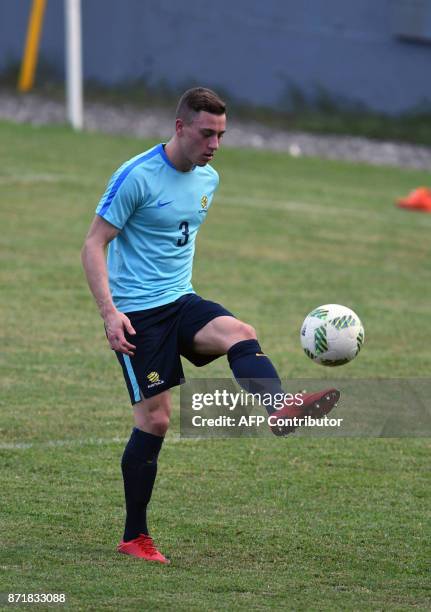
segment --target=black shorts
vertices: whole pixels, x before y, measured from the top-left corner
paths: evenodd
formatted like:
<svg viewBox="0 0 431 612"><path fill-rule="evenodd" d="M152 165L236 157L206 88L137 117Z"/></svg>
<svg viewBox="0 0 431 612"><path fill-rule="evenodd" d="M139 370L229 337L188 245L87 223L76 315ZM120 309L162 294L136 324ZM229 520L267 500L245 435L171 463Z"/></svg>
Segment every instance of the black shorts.
<svg viewBox="0 0 431 612"><path fill-rule="evenodd" d="M196 333L209 322L218 316L235 316L219 304L203 299L195 294L188 294L169 304L145 310L125 313L130 320L137 334L133 336L126 333L127 340L137 347L133 358L116 351L117 358L121 364L132 404L139 402L142 398L149 398L181 383L184 376L181 360L181 356L185 357L196 366L204 366L222 355L204 355L196 353L193 349L193 340Z"/></svg>

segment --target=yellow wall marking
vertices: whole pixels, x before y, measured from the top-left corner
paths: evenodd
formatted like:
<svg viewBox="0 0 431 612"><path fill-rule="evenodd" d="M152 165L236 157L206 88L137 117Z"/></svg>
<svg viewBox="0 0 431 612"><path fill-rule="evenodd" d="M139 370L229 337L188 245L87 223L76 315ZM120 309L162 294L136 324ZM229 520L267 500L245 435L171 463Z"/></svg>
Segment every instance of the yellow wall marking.
<svg viewBox="0 0 431 612"><path fill-rule="evenodd" d="M42 28L44 15L46 4L46 0L33 0L32 6L29 19L27 33L25 49L19 77L18 86L19 91L24 92L31 90L33 86L39 48L40 39Z"/></svg>

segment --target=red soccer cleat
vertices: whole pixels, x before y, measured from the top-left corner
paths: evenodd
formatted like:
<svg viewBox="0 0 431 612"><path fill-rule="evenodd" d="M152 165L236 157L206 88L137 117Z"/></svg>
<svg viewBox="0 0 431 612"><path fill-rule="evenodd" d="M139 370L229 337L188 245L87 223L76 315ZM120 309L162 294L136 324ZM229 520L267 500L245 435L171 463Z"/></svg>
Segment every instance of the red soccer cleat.
<svg viewBox="0 0 431 612"><path fill-rule="evenodd" d="M336 406L340 396L340 392L334 388L312 393L303 393L295 395L295 402L276 411L271 415L274 420L282 418L286 419L301 418L308 416L315 418L321 418L330 412ZM295 431L296 427L292 424L280 425L275 424L270 426L272 432L278 436L284 436Z"/></svg>
<svg viewBox="0 0 431 612"><path fill-rule="evenodd" d="M159 552L155 546L152 538L149 535L141 534L138 537L130 541L124 542L123 539L117 547L118 552L147 560L165 564L169 564L171 562Z"/></svg>
<svg viewBox="0 0 431 612"><path fill-rule="evenodd" d="M431 212L431 190L426 187L419 187L408 194L408 196L404 198L398 199L396 203L399 207L411 210L427 212Z"/></svg>

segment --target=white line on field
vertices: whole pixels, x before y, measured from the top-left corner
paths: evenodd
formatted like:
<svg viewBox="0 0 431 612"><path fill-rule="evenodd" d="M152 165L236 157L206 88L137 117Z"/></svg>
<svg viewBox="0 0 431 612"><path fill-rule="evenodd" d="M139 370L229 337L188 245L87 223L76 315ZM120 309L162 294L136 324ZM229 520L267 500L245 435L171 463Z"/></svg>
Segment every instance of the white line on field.
<svg viewBox="0 0 431 612"><path fill-rule="evenodd" d="M223 196L218 198L220 201L232 203L238 207L263 208L267 203L268 211L276 209L277 210L296 212L314 213L326 215L335 215L340 216L342 215L361 218L387 219L387 215L370 210L344 207L336 207L324 204L315 204L286 200L287 201L275 200L266 200L263 198L249 197L245 198L241 197L231 197Z"/></svg>
<svg viewBox="0 0 431 612"><path fill-rule="evenodd" d="M246 198L239 196L227 196L218 196L217 200L240 207L249 208L266 208L268 212L274 210L305 213L323 215L323 216L334 215L340 218L345 217L364 219L375 221L382 221L386 223L405 225L406 219L405 215L407 211L398 211L394 205L388 205L387 209L380 212L374 210L348 207L342 206L338 207L325 204L310 203L287 200L274 200L251 196ZM431 219L428 215L421 216L417 215L413 217L409 216L408 218L415 221L418 225L429 227Z"/></svg>
<svg viewBox="0 0 431 612"><path fill-rule="evenodd" d="M0 450L22 450L34 448L52 448L65 447L88 446L99 446L108 445L114 443L124 444L127 442L127 438L117 437L103 438L90 438L67 439L51 440L32 442L4 442L0 443ZM177 433L166 437L165 444L184 442L191 441L187 438L181 438Z"/></svg>
<svg viewBox="0 0 431 612"><path fill-rule="evenodd" d="M16 174L10 173L12 174L0 174L0 185L16 184L29 185L41 183L58 183L64 181L75 184L83 185L82 178L81 176L79 177L71 175L58 173L30 173L26 174L24 173ZM90 183L86 179L85 184L87 187Z"/></svg>
<svg viewBox="0 0 431 612"><path fill-rule="evenodd" d="M39 182L48 183L58 182L67 178L67 175L53 174L48 174L18 174L0 175L0 184L17 183L35 183Z"/></svg>

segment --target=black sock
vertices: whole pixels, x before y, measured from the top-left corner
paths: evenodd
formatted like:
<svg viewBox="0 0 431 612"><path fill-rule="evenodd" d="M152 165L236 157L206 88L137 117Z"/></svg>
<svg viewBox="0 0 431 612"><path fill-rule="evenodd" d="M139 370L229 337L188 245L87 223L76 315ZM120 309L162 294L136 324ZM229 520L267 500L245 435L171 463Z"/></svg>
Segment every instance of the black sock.
<svg viewBox="0 0 431 612"><path fill-rule="evenodd" d="M134 428L122 456L121 466L123 475L126 506L126 520L123 541L129 541L135 538L141 533L148 534L146 515L147 506L150 500L157 472L157 460L164 438Z"/></svg>
<svg viewBox="0 0 431 612"><path fill-rule="evenodd" d="M237 381L249 393L269 394L273 396L284 393L281 387L281 383L277 371L268 357L263 354L260 346L257 340L250 339L241 341L232 346L227 353L229 364ZM271 406L265 406L268 413L272 413L276 410Z"/></svg>

